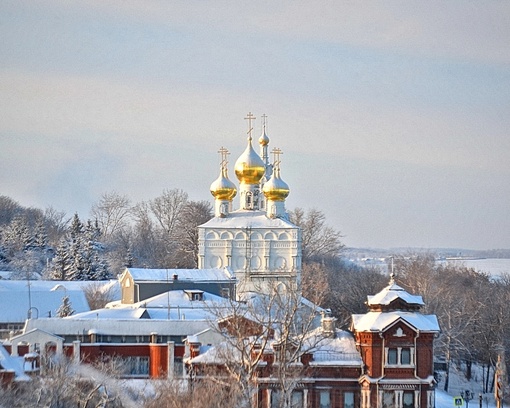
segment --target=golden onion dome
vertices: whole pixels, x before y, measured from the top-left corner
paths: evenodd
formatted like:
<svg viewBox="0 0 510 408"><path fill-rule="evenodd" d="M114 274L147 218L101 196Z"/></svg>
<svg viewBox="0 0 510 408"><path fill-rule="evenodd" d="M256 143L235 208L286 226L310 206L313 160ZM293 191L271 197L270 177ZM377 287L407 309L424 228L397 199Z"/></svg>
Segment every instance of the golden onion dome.
<svg viewBox="0 0 510 408"><path fill-rule="evenodd" d="M260 137L258 141L261 146L266 146L268 145L270 140L265 131L265 128L263 132L263 133Z"/></svg>
<svg viewBox="0 0 510 408"><path fill-rule="evenodd" d="M269 181L264 184L263 188L263 192L265 196L268 200L277 201L284 201L288 196L290 192L289 186L280 178L280 174L279 169L275 169L274 175Z"/></svg>
<svg viewBox="0 0 510 408"><path fill-rule="evenodd" d="M259 184L265 173L265 165L263 161L260 157L254 150L252 146L251 137L248 140L248 146L235 163L235 172L238 179L241 183L250 184Z"/></svg>
<svg viewBox="0 0 510 408"><path fill-rule="evenodd" d="M232 200L236 196L237 192L236 187L233 182L228 179L226 172L226 170L222 169L218 178L211 184L210 189L211 193L216 199L221 200Z"/></svg>

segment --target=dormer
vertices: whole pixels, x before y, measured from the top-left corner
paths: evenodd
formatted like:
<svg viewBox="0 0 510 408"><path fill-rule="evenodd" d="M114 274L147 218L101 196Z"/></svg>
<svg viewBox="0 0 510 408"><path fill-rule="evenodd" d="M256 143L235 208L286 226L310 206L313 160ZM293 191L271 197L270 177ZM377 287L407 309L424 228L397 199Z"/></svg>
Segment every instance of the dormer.
<svg viewBox="0 0 510 408"><path fill-rule="evenodd" d="M184 290L184 292L188 297L190 301L202 301L204 300L203 296L204 292L200 290Z"/></svg>

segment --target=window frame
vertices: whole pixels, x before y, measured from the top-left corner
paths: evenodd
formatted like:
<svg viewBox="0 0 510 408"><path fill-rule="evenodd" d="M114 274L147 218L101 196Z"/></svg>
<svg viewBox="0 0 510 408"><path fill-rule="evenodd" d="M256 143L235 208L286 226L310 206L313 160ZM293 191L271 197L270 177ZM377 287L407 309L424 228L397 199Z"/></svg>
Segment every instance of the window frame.
<svg viewBox="0 0 510 408"><path fill-rule="evenodd" d="M401 346L397 347L385 347L385 367L415 367L415 348L410 346ZM409 363L402 363L403 350L405 354L409 353ZM396 362L390 361L390 356L393 356L394 352L396 355Z"/></svg>

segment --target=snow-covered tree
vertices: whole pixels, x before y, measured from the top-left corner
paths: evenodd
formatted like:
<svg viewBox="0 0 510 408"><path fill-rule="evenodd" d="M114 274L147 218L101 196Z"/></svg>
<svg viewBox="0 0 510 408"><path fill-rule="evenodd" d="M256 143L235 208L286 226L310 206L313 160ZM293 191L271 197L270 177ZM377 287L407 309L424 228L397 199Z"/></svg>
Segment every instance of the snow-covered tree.
<svg viewBox="0 0 510 408"><path fill-rule="evenodd" d="M57 316L61 318L65 317L70 316L74 313L74 309L73 309L68 295L66 294L62 299L62 303L56 312Z"/></svg>
<svg viewBox="0 0 510 408"><path fill-rule="evenodd" d="M56 251L55 255L51 263L48 274L48 278L54 280L70 280L69 273L71 267L71 263L68 250L68 244L65 239L61 239Z"/></svg>

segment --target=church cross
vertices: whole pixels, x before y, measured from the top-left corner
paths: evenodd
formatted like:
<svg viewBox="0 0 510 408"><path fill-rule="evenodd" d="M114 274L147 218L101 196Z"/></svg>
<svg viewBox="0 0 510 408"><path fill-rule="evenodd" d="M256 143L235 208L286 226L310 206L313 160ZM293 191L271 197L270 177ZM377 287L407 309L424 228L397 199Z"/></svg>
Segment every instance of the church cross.
<svg viewBox="0 0 510 408"><path fill-rule="evenodd" d="M257 118L250 112L246 115L248 116L243 119L248 120L249 128L248 133L250 141L252 138L251 133L253 129L252 124L252 120L254 120Z"/></svg>
<svg viewBox="0 0 510 408"><path fill-rule="evenodd" d="M227 157L230 153L227 149L222 146L218 151L219 154L220 152L221 158L221 166L222 168L226 168L227 164Z"/></svg>
<svg viewBox="0 0 510 408"><path fill-rule="evenodd" d="M263 122L263 127L264 131L266 128L267 120L267 116L268 115L264 114L262 115L261 115Z"/></svg>
<svg viewBox="0 0 510 408"><path fill-rule="evenodd" d="M282 153L284 152L280 149L275 147L271 152L273 154L273 158L274 164L273 164L275 168L279 168L280 162L280 155L284 154Z"/></svg>

